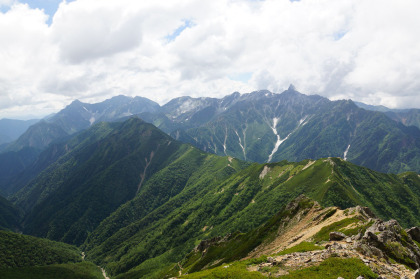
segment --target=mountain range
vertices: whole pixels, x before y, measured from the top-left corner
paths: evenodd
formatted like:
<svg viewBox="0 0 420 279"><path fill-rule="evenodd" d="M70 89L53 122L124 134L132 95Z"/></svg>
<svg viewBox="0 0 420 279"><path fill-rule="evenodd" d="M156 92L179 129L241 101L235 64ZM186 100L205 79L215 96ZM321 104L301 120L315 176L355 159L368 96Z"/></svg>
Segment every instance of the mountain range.
<svg viewBox="0 0 420 279"><path fill-rule="evenodd" d="M367 105L360 102L355 102L356 105L367 110L378 111L383 112L390 118L407 126L415 126L419 128L420 128L420 109L390 109L386 107L382 106L379 106Z"/></svg>
<svg viewBox="0 0 420 279"><path fill-rule="evenodd" d="M101 267L113 278L231 278L235 272L244 278L260 278L285 271L293 278L314 278L309 262L290 268L274 265L269 256L277 262L284 260L274 253L282 250L293 251L325 249L329 251L315 266L334 265L342 273L346 266L352 266L351 276L360 271L368 278L375 278L390 268L398 275L411 274L408 268L417 269L420 263L420 252L415 232L401 229L420 226L420 129L392 119L382 112L362 109L350 100L332 101L316 95L306 96L291 88L280 94L262 91L245 94L234 93L221 99L184 97L175 99L162 106L143 98L116 97L102 103L89 105L76 101L58 113L33 125L0 153L0 194L8 198L0 198L0 229L25 233L0 232L0 242L4 241L0 274L7 274L7 278L30 278L35 274L49 274L37 278L55 278L61 272L70 278L101 278ZM341 232L350 239L346 248L332 248L328 233ZM300 236L281 229L292 225L312 231L311 235ZM47 262L41 259L44 253L56 254ZM398 220L386 224L377 218ZM21 255L12 251L34 251ZM377 265L363 263L368 258ZM348 259L339 249L352 256Z"/></svg>
<svg viewBox="0 0 420 279"><path fill-rule="evenodd" d="M13 141L15 140L21 135L32 125L39 121L39 120L35 119L31 120L26 120L4 119L0 119L0 146Z"/></svg>
<svg viewBox="0 0 420 279"><path fill-rule="evenodd" d="M344 208L360 205L369 206L375 214L386 219L395 218L404 226L420 225L420 179L417 173L409 172L397 175L380 173L355 165L340 158L325 158L317 160L306 160L296 163L286 161L264 164L246 162L229 156L222 157L202 151L192 146L175 140L152 125L135 117L121 122L102 122L74 135L65 141L51 145L41 153L40 165L31 169L33 178L13 194L10 200L23 211L23 218L18 221L24 233L77 245L86 253L86 258L105 268L109 274L123 278L159 277L161 271L179 261L191 251L199 240L236 232L249 232L267 221L292 199L305 193L325 206L335 205Z"/></svg>
<svg viewBox="0 0 420 279"><path fill-rule="evenodd" d="M97 104L86 104L75 101L60 112L32 126L14 142L7 147L5 151L16 152L24 148L31 148L39 152L45 148L52 142L63 139L100 121L118 121L132 115L136 115L147 122L151 123L176 139L193 145L204 151L223 156L230 156L243 160L262 163L284 160L296 161L329 157L340 157L351 162L379 171L397 173L405 171L420 171L420 128L415 124L418 117L418 110L388 110L392 115L377 111L363 109L350 100L332 101L317 95L308 96L297 92L293 86L279 95L265 90L246 94L233 93L221 99L181 97L172 100L163 106L144 98L118 96Z"/></svg>

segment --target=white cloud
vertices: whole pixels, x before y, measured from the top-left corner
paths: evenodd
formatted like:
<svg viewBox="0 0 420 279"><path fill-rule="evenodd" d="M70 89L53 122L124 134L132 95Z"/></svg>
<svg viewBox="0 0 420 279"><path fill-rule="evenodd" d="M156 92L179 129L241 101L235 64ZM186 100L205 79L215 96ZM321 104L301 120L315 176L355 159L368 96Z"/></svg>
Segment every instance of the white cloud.
<svg viewBox="0 0 420 279"><path fill-rule="evenodd" d="M12 0L0 0L0 8L3 7L9 7L16 1Z"/></svg>
<svg viewBox="0 0 420 279"><path fill-rule="evenodd" d="M130 5L125 5L124 1L107 1L101 2L98 6L98 1L89 0L66 3L61 3L59 8L53 19L52 30L52 38L59 46L62 58L72 63L79 63L85 60L93 59L110 56L116 53L127 51L136 47L141 43L141 26L143 15L135 9L132 9Z"/></svg>
<svg viewBox="0 0 420 279"><path fill-rule="evenodd" d="M0 117L19 114L20 107L23 115L34 104L32 114L44 114L62 107L76 98L92 101L99 101L116 94L141 95L162 103L174 97L183 95L220 97L235 91L247 92L259 89L268 89L279 93L293 83L299 91L309 94L316 93L333 99L346 98L393 107L420 107L420 51L420 35L420 19L417 15L420 5L417 0L394 1L390 0L341 0L303 0L296 2L285 0L252 1L248 0L219 0L209 1L187 0L160 1L112 0L81 0L61 3L50 25L46 24L48 17L41 11L13 1L0 0L0 6L9 5L11 10L0 14ZM167 38L177 30L181 31L171 41ZM248 79L235 79L245 73Z"/></svg>

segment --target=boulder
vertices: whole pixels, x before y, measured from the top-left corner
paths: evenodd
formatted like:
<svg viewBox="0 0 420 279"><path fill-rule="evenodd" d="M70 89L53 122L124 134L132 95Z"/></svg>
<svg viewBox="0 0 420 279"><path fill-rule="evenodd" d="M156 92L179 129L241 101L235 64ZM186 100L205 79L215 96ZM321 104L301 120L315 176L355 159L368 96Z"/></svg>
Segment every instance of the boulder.
<svg viewBox="0 0 420 279"><path fill-rule="evenodd" d="M386 222L377 219L366 231L359 244L355 246L362 254L371 256L373 254L379 256L383 253L385 258L387 256L392 258L396 256L392 247L398 247L398 256L400 261L403 260L406 265L414 269L420 268L420 250L410 239L403 241L405 238L403 234L405 233L401 226L400 226L396 220L390 220ZM415 234L416 229L411 230L412 234ZM373 249L374 247L378 249Z"/></svg>
<svg viewBox="0 0 420 279"><path fill-rule="evenodd" d="M366 207L356 206L356 212L360 213L360 214L365 216L367 219L370 218L376 218L375 214L369 209L371 208Z"/></svg>
<svg viewBox="0 0 420 279"><path fill-rule="evenodd" d="M267 257L267 262L272 264L273 265L277 265L278 263L276 259L272 257Z"/></svg>
<svg viewBox="0 0 420 279"><path fill-rule="evenodd" d="M340 232L330 232L329 237L330 241L339 241L344 239L348 237L344 234Z"/></svg>
<svg viewBox="0 0 420 279"><path fill-rule="evenodd" d="M420 228L418 227L413 227L409 229L408 228L407 233L410 235L412 239L418 242L420 242Z"/></svg>

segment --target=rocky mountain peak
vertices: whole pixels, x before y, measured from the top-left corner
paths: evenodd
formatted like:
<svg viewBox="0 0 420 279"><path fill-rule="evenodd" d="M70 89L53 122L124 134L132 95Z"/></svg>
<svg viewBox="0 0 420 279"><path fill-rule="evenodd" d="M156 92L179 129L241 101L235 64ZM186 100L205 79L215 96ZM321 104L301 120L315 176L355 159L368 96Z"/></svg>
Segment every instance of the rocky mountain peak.
<svg viewBox="0 0 420 279"><path fill-rule="evenodd" d="M292 84L290 84L287 90L290 91L296 91L296 87Z"/></svg>

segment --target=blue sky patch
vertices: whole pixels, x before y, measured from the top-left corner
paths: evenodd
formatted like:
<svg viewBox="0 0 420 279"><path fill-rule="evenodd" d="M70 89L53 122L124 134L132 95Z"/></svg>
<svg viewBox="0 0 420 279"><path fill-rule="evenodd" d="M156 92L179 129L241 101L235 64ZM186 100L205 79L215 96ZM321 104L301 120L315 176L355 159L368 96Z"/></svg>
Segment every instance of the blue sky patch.
<svg viewBox="0 0 420 279"><path fill-rule="evenodd" d="M20 0L19 2L24 4L28 4L30 8L35 9L43 9L44 11L49 17L48 22L47 20L48 25L50 25L53 17L58 8L59 4L64 1L62 0ZM0 11L1 13L5 13L9 11L11 7L5 6L0 6ZM67 2L72 2L76 0L74 0L67 0Z"/></svg>
<svg viewBox="0 0 420 279"><path fill-rule="evenodd" d="M166 38L168 42L174 41L176 37L177 37L187 28L193 27L194 25L194 23L190 20L185 20L183 25L179 26L173 33L165 37Z"/></svg>
<svg viewBox="0 0 420 279"><path fill-rule="evenodd" d="M6 13L9 9L10 11L10 8L6 6L0 6L0 12L2 13Z"/></svg>
<svg viewBox="0 0 420 279"><path fill-rule="evenodd" d="M241 73L237 73L229 76L229 79L237 81L240 81L245 83L249 81L251 78L253 73L251 72L243 72Z"/></svg>
<svg viewBox="0 0 420 279"><path fill-rule="evenodd" d="M347 31L342 31L338 32L334 34L333 35L335 41L336 41L340 40L343 36L347 34Z"/></svg>

